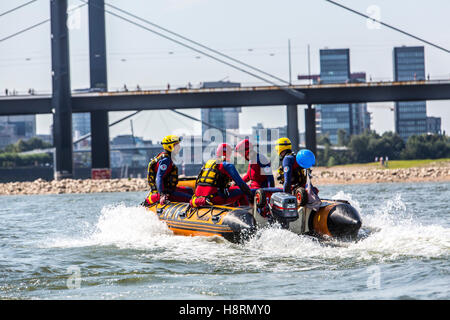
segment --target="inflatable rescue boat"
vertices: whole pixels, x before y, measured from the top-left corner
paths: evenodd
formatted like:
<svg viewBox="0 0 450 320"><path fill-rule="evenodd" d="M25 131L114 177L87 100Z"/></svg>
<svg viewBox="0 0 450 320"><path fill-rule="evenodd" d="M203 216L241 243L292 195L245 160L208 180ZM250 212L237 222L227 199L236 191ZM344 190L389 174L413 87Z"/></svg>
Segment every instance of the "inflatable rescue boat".
<svg viewBox="0 0 450 320"><path fill-rule="evenodd" d="M211 206L199 208L191 208L188 203L173 202L163 205L156 203L146 208L153 212L177 235L194 236L220 236L231 242L238 243L247 239L256 232L257 228L260 228L277 223L278 225L295 233L321 237L343 238L352 239L356 237L361 226L361 218L356 209L344 200L326 200L322 199L320 207L314 210L307 207L301 197L282 192L270 193L267 197L263 189L257 189L255 196L253 208L247 207ZM178 185L182 186L193 187L195 180L191 179L182 179Z"/></svg>

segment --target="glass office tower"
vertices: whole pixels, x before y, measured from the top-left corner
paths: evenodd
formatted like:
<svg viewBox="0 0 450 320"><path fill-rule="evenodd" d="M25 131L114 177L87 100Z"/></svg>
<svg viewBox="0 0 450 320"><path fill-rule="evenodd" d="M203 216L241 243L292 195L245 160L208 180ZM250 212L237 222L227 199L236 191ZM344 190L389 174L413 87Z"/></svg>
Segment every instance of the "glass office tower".
<svg viewBox="0 0 450 320"><path fill-rule="evenodd" d="M417 101L413 102L395 102L395 131L399 134L402 139L407 140L411 135L423 134L427 132L426 101ZM396 47L393 51L394 81L406 81L425 80L424 46L414 47L404 47Z"/></svg>
<svg viewBox="0 0 450 320"><path fill-rule="evenodd" d="M237 131L239 130L239 113L241 113L241 107L236 107L232 108L210 108L212 109L205 108L201 109L201 118L204 123L202 123L202 133L204 134L206 130L210 128L206 123L208 123L218 128ZM200 88L236 88L241 86L239 83L219 81L217 82L204 82Z"/></svg>
<svg viewBox="0 0 450 320"><path fill-rule="evenodd" d="M72 116L72 124L73 136L77 136L81 137L82 136L90 133L90 113L73 113Z"/></svg>
<svg viewBox="0 0 450 320"><path fill-rule="evenodd" d="M10 144L16 143L20 139L27 140L35 136L36 136L36 115L18 115L14 116L0 116L0 150Z"/></svg>
<svg viewBox="0 0 450 320"><path fill-rule="evenodd" d="M366 103L361 103L357 104L338 104L316 105L316 126L318 132L329 137L331 144L338 144L338 130L342 129L346 131L348 135L359 134L365 130L370 128L370 115L367 111L367 107ZM366 82L366 73L360 73L350 74L350 53L349 49L324 49L320 51L320 77L315 81L324 84L335 83Z"/></svg>
<svg viewBox="0 0 450 320"><path fill-rule="evenodd" d="M371 118L370 114L367 110L367 103L356 103L352 105L351 111L352 119L352 134L362 134L366 130L370 130ZM366 82L366 72L359 72L357 73L351 73L350 77L350 82L354 83L358 83L358 82L362 83Z"/></svg>
<svg viewBox="0 0 450 320"><path fill-rule="evenodd" d="M320 81L323 83L343 83L347 82L350 78L350 56L349 49L324 49L320 51Z"/></svg>

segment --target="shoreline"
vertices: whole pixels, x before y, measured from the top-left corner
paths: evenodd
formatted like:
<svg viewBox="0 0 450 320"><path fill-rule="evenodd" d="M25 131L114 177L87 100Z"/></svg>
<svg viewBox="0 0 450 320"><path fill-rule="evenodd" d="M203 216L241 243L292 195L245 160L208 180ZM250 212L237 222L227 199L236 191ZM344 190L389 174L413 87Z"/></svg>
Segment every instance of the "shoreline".
<svg viewBox="0 0 450 320"><path fill-rule="evenodd" d="M316 167L312 169L312 181L315 186L345 184L397 183L432 182L450 182L450 166L426 167L417 167L402 169L390 169L372 168L359 166L340 167L339 166L330 168L322 167ZM83 180L79 179L70 179L47 181L40 179L29 182L16 182L0 183L0 195L27 195L50 194L70 194L116 192L144 192L149 190L146 178L124 178L122 179L98 180L87 179Z"/></svg>
<svg viewBox="0 0 450 320"><path fill-rule="evenodd" d="M313 181L314 185L349 184L391 183L403 183L426 182L450 182L450 167L417 167L401 169L388 169L360 167L335 167L333 168L317 168L312 171Z"/></svg>

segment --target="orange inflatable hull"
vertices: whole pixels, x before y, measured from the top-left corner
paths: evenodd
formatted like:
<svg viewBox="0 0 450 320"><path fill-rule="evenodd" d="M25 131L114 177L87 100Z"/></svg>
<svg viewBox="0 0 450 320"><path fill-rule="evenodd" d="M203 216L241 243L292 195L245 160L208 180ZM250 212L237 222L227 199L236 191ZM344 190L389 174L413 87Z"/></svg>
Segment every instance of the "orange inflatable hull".
<svg viewBox="0 0 450 320"><path fill-rule="evenodd" d="M220 236L232 242L237 243L241 242L246 239L256 231L256 223L254 218L248 211L243 209L223 206L219 206L196 208L191 208L188 203L181 203L173 202L165 205L155 204L146 209L156 214L160 220L164 221L168 227L175 235L194 236Z"/></svg>

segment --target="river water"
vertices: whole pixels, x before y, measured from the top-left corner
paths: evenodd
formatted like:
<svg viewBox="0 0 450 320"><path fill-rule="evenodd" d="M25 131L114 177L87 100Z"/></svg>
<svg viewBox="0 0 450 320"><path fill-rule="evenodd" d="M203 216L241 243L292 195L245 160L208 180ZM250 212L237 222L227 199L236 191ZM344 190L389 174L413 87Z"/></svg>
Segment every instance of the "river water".
<svg viewBox="0 0 450 320"><path fill-rule="evenodd" d="M276 228L260 230L255 237L242 245L232 244L218 237L192 237L174 236L169 229L152 214L137 206L143 199L145 192L22 196L0 196L0 298L7 299L290 299L450 299L450 293L450 185L446 183L430 183L410 184L395 184L338 185L320 187L320 197L348 200L360 213L364 223L357 242L323 241Z"/></svg>

